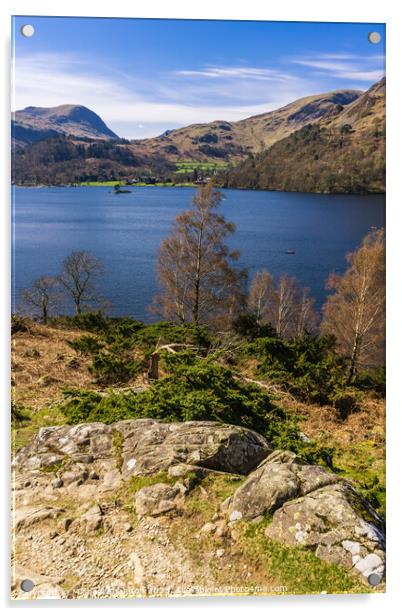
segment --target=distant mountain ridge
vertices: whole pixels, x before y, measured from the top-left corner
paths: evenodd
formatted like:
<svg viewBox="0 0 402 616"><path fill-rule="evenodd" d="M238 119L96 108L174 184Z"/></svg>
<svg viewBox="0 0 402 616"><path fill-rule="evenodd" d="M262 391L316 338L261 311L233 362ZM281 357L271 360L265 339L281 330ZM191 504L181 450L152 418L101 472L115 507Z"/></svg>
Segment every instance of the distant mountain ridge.
<svg viewBox="0 0 402 616"><path fill-rule="evenodd" d="M118 139L118 135L113 132L97 114L86 107L81 105L66 104L55 107L46 108L42 107L30 107L14 112L12 120L12 135L16 144L21 146L31 143L59 134L95 139Z"/></svg>
<svg viewBox="0 0 402 616"><path fill-rule="evenodd" d="M168 161L174 161L178 158L189 160L239 161L250 153L259 152L308 123L319 121L323 117L332 116L357 99L363 93L358 90L339 90L332 92L305 97L297 100L279 109L234 122L222 120L201 124L196 124L168 131L157 137L132 141L137 155L148 157L156 154L163 155Z"/></svg>
<svg viewBox="0 0 402 616"><path fill-rule="evenodd" d="M295 191L338 193L385 192L385 77L334 116L325 115L317 122L308 124L256 155L249 157L228 172L225 183L227 187Z"/></svg>
<svg viewBox="0 0 402 616"><path fill-rule="evenodd" d="M13 181L20 184L55 184L110 180L117 181L141 176L175 180L176 164L184 160L200 163L225 163L228 171L220 173L219 180L224 185L242 188L328 192L383 192L385 188L385 78L365 92L354 90L340 90L301 98L279 109L234 122L222 120L170 130L157 137L130 141L118 138L98 116L85 107L68 105L49 109L30 107L15 114L14 131L17 147L14 152Z"/></svg>

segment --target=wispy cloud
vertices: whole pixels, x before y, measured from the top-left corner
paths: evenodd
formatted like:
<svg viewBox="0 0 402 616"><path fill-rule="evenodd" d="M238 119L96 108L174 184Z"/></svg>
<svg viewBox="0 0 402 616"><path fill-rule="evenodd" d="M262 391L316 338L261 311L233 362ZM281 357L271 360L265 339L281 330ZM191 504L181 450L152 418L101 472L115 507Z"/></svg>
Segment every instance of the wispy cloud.
<svg viewBox="0 0 402 616"><path fill-rule="evenodd" d="M49 107L67 103L82 104L94 110L117 134L130 138L154 136L169 128L218 120L234 121L281 107L298 98L331 89L339 80L358 88L360 84L369 85L382 76L381 57L362 58L344 53L286 58L276 68L256 65L206 65L199 68L186 68L150 74L129 71L111 63L105 66L96 58L71 54L38 54L17 57L15 67L14 109L20 109L30 105Z"/></svg>
<svg viewBox="0 0 402 616"><path fill-rule="evenodd" d="M153 136L169 128L221 119L233 121L274 109L310 92L311 85L306 81L295 78L286 82L272 69L253 67L216 67L206 70L208 79L199 82L199 71L178 71L174 74L165 74L156 79L154 74L147 80L109 67L105 69L91 59L71 55L40 54L18 57L15 66L14 109L20 109L29 106L55 106L66 103L82 104L92 109L102 117L110 127L118 133L129 138ZM266 88L264 81L269 77L274 87ZM224 81L214 81L218 76Z"/></svg>
<svg viewBox="0 0 402 616"><path fill-rule="evenodd" d="M322 54L311 57L308 56L299 58L290 59L291 63L313 69L320 74L326 74L338 79L367 82L374 82L380 79L384 74L384 57L377 55L360 56L352 54L332 53L334 54Z"/></svg>
<svg viewBox="0 0 402 616"><path fill-rule="evenodd" d="M174 71L174 75L188 77L203 77L215 79L236 78L256 80L266 80L270 81L285 80L290 80L294 79L294 76L280 72L274 69L269 68L251 67L206 67L200 70L182 70Z"/></svg>

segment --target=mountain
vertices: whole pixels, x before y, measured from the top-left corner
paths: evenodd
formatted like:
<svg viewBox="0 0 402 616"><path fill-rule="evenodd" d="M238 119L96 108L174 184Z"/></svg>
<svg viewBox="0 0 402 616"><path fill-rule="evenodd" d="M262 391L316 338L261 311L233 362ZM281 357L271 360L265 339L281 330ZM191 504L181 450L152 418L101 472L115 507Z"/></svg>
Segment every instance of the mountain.
<svg viewBox="0 0 402 616"><path fill-rule="evenodd" d="M32 143L60 134L81 138L100 139L105 140L118 139L118 135L111 131L98 115L86 107L79 105L66 105L48 108L38 107L30 107L14 112L12 120L12 134L15 145L20 147Z"/></svg>
<svg viewBox="0 0 402 616"><path fill-rule="evenodd" d="M341 193L385 192L385 79L383 79L336 114L324 114L317 122L308 124L283 139L277 141L260 153L251 156L227 172L225 185L229 187L312 192Z"/></svg>
<svg viewBox="0 0 402 616"><path fill-rule="evenodd" d="M178 179L176 164L185 161L212 163L224 163L219 178L223 185L241 188L327 192L383 192L385 188L385 79L364 93L354 90L341 90L302 98L282 108L235 122L217 121L204 124L196 124L166 132L158 137L131 141L117 138L96 114L83 107L64 106L52 109L28 108L15 114L15 137L20 146L14 151L13 170L13 181L19 184L54 184L112 180L118 181L143 176L151 176L163 179ZM180 181L193 178L192 170Z"/></svg>
<svg viewBox="0 0 402 616"><path fill-rule="evenodd" d="M202 124L196 124L166 132L158 137L131 141L137 155L148 157L163 155L168 161L174 162L180 159L202 161L239 161L250 153L257 153L309 123L316 122L325 117L331 117L341 111L346 106L357 100L363 92L355 90L339 90L332 92L302 98L282 108L235 122L218 121Z"/></svg>

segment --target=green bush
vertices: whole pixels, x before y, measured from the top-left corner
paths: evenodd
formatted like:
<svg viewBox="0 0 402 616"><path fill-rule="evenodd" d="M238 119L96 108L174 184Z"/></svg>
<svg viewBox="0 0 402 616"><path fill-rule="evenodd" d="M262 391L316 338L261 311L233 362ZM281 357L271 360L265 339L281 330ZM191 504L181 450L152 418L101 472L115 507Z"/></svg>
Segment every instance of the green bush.
<svg viewBox="0 0 402 616"><path fill-rule="evenodd" d="M345 420L351 414L359 410L359 403L361 400L361 393L357 390L353 388L349 387L344 389L336 389L331 396L331 402L335 408L338 412L340 419Z"/></svg>
<svg viewBox="0 0 402 616"><path fill-rule="evenodd" d="M140 361L126 360L112 353L98 353L93 356L92 365L90 368L90 372L94 375L97 382L102 385L108 385L126 383L139 373L143 363Z"/></svg>
<svg viewBox="0 0 402 616"><path fill-rule="evenodd" d="M385 367L379 367L377 370L368 372L369 371L362 371L358 373L354 380L353 385L360 390L365 391L372 391L380 396L384 397L386 392L386 372Z"/></svg>
<svg viewBox="0 0 402 616"><path fill-rule="evenodd" d="M307 335L302 338L286 341L276 338L261 338L244 347L241 356L255 358L259 361L258 372L262 376L267 377L282 385L294 395L305 401L321 404L331 404L331 397L336 388L340 388L346 382L346 363L344 358L337 356L334 350L335 340L330 336L318 337Z"/></svg>
<svg viewBox="0 0 402 616"><path fill-rule="evenodd" d="M108 318L103 315L102 311L98 310L99 311L93 311L85 312L79 315L72 316L62 316L50 319L52 324L70 327L74 327L85 331L98 332L102 332L106 330L108 325Z"/></svg>
<svg viewBox="0 0 402 616"><path fill-rule="evenodd" d="M170 375L157 381L147 390L137 393L122 393L110 392L104 395L94 392L71 390L65 392L67 400L61 409L70 424L97 421L108 423L124 419L148 417L167 421L212 420L241 426L255 430L266 437L269 443L275 448L281 448L293 450L309 462L332 465L332 449L319 447L314 441L305 442L302 437L295 418L288 417L284 411L276 406L267 392L254 385L241 383L228 368L217 363L212 357L198 358L189 351L172 355L166 353L165 362Z"/></svg>
<svg viewBox="0 0 402 616"><path fill-rule="evenodd" d="M22 406L18 404L12 403L11 406L11 420L13 425L22 424L30 420L30 415L29 410Z"/></svg>
<svg viewBox="0 0 402 616"><path fill-rule="evenodd" d="M83 335L79 338L71 341L68 341L68 345L77 352L83 355L88 355L93 354L100 350L104 345L96 337L89 335Z"/></svg>
<svg viewBox="0 0 402 616"><path fill-rule="evenodd" d="M276 337L276 330L270 325L263 325L259 323L255 314L247 313L238 316L234 321L232 325L234 332L251 342L259 338L272 338Z"/></svg>

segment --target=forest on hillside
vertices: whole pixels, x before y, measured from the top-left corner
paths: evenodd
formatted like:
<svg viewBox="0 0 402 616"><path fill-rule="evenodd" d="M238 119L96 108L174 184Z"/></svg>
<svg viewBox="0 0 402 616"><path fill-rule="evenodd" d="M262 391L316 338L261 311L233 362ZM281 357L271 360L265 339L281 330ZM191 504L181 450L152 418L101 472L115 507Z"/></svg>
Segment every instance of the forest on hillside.
<svg viewBox="0 0 402 616"><path fill-rule="evenodd" d="M308 125L259 154L249 156L246 160L230 170L223 181L225 187L251 189L328 193L364 194L385 192L385 145L383 129L380 123L375 128L359 133L357 140L351 126L347 124L337 128L328 129L317 124Z"/></svg>

